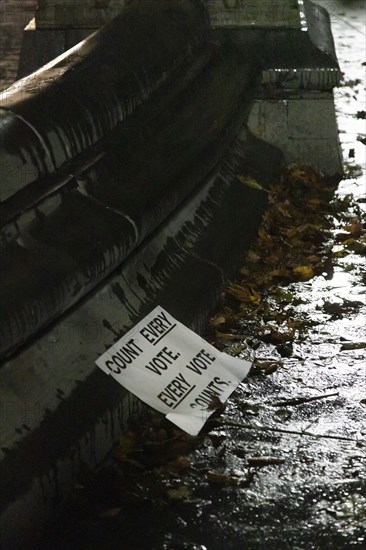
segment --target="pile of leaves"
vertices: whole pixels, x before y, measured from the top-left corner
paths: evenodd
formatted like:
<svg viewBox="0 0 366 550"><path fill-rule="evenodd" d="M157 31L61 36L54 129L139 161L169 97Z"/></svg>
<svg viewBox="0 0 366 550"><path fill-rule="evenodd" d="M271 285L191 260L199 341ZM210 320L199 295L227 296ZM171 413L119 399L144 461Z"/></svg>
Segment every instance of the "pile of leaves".
<svg viewBox="0 0 366 550"><path fill-rule="evenodd" d="M245 267L241 269L237 280L229 285L223 296L223 307L211 320L212 340L217 347L227 347L229 341L241 340L240 346L232 350L236 356L247 347L255 350L262 343L273 345L280 356L289 357L292 353L292 343L297 339L304 339L314 320L307 317L303 312L299 315L296 307L303 302L295 283L309 281L317 276L332 279L337 261L349 253L365 254L366 242L360 207L350 194L340 198L335 195L336 184L324 178L307 164L289 166L279 183L272 185L268 192L269 204L256 240L246 255ZM266 373L272 373L282 361L260 359L255 361L257 367L264 369ZM332 304L324 303L325 313L331 313ZM352 308L363 304L350 302L348 306ZM345 311L347 304L342 304L341 311Z"/></svg>

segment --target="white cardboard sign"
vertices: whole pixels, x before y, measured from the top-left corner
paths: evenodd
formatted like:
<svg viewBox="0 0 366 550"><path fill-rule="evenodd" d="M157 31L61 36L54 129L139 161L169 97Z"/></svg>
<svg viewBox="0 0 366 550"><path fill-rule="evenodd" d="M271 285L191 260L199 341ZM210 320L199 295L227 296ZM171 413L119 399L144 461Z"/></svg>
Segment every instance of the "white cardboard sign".
<svg viewBox="0 0 366 550"><path fill-rule="evenodd" d="M195 333L174 318L159 305L137 325L102 355L96 362L97 366L117 380L119 383L146 403L162 413L172 422L191 435L197 435L213 411L208 409L213 397L217 396L223 402L228 398L247 374L251 366L249 362L221 353Z"/></svg>

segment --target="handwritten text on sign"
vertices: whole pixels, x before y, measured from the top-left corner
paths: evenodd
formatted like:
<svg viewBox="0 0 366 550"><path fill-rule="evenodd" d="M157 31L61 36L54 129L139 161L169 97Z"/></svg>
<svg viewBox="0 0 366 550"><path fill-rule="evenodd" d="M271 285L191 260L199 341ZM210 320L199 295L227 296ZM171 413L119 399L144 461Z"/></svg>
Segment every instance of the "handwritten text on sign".
<svg viewBox="0 0 366 550"><path fill-rule="evenodd" d="M249 371L251 365L246 361L221 353L195 333L173 318L162 307L157 307L135 327L101 356L95 363L105 372L113 376L119 383L146 403L166 415L168 419L192 435L196 435L213 411L207 409L215 396L224 402L236 388Z"/></svg>

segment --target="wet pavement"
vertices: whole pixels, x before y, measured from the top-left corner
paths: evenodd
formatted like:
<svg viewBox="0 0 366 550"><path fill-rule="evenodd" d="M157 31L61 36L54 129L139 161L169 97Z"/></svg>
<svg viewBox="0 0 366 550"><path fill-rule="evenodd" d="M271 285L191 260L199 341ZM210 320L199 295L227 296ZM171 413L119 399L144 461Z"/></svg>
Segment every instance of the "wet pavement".
<svg viewBox="0 0 366 550"><path fill-rule="evenodd" d="M154 416L146 421L144 430L132 427L128 439L122 438L109 465L96 475L88 472L60 528L47 540L46 549L206 550L313 549L365 549L366 499L365 444L366 427L364 422L366 407L365 366L366 350L365 319L365 236L362 218L365 208L365 172L364 69L365 59L363 2L332 2L331 14L338 55L345 75L343 85L335 94L346 176L328 202L335 208L323 212L320 242L313 246L323 261L300 267L300 275L305 281L252 286L247 282L258 277L258 249L253 249L236 287L228 290L223 307L212 319L209 339L229 353L254 360L255 369L200 438L193 440L173 430ZM309 269L315 270L315 277L308 273Z"/></svg>
<svg viewBox="0 0 366 550"><path fill-rule="evenodd" d="M330 204L312 223L318 225L315 237L302 236L287 227L288 235L313 248L294 272L285 264L279 277L274 279L273 266L261 264L260 252L271 234L267 216L259 244L255 245L234 287L229 287L221 308L213 318L207 338L222 350L239 357L254 359L255 368L224 407L219 410L203 435L197 438L189 438L153 414L134 425L99 472L84 471L63 519L39 546L44 550L113 550L245 550L274 549L341 550L365 548L366 500L365 436L366 384L365 230L364 226L365 198L365 18L363 1L318 1L330 10L337 51L344 77L343 85L334 93L345 164L345 179L326 195L316 189L311 204L321 210L323 200ZM268 281L257 281L260 272L271 273ZM288 255L273 248L279 258L288 260ZM275 189L275 198L281 197L281 189ZM303 281L294 282L294 273Z"/></svg>

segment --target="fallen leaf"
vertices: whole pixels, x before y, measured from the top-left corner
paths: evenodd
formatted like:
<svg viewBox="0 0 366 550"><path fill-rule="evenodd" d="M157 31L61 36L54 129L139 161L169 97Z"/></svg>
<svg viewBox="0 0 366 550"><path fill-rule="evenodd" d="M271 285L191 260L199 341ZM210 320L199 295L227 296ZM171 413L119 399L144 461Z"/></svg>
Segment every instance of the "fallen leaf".
<svg viewBox="0 0 366 550"><path fill-rule="evenodd" d="M252 263L256 263L261 260L261 256L253 251L251 250L250 250L247 255L247 260Z"/></svg>
<svg viewBox="0 0 366 550"><path fill-rule="evenodd" d="M357 221L356 222L351 224L351 225L344 227L344 230L351 234L354 238L358 238L362 233L362 231L363 227L361 222Z"/></svg>
<svg viewBox="0 0 366 550"><path fill-rule="evenodd" d="M235 283L231 283L228 288L228 293L230 294L240 301L253 304L258 305L261 301L259 293L250 285L243 286Z"/></svg>
<svg viewBox="0 0 366 550"><path fill-rule="evenodd" d="M267 342L275 345L282 344L286 342L290 342L294 339L296 332L293 328L289 331L281 331L273 329L271 329L271 330L263 335L263 339Z"/></svg>
<svg viewBox="0 0 366 550"><path fill-rule="evenodd" d="M266 243L271 243L272 241L272 236L266 230L263 225L259 227L258 233L258 237L263 241Z"/></svg>
<svg viewBox="0 0 366 550"><path fill-rule="evenodd" d="M295 278L300 281L307 281L313 278L314 276L314 272L312 267L310 266L298 266L292 269L292 273L294 277Z"/></svg>
<svg viewBox="0 0 366 550"><path fill-rule="evenodd" d="M217 335L215 336L221 340L235 341L242 340L245 338L245 335L241 334L237 334L223 333L217 330L216 330L215 334Z"/></svg>
<svg viewBox="0 0 366 550"><path fill-rule="evenodd" d="M239 479L235 477L223 474L216 473L214 472L208 472L207 475L207 479L209 483L217 484L222 485L227 485L234 486L238 485L239 481Z"/></svg>
<svg viewBox="0 0 366 550"><path fill-rule="evenodd" d="M251 274L250 270L246 267L242 267L239 271L239 272L242 276L247 277L251 276Z"/></svg>
<svg viewBox="0 0 366 550"><path fill-rule="evenodd" d="M210 319L210 323L213 327L217 327L226 323L226 319L223 313L217 313L215 316Z"/></svg>
<svg viewBox="0 0 366 550"><path fill-rule="evenodd" d="M185 500L189 498L191 494L190 487L184 484L176 488L168 489L167 492L167 496L172 500Z"/></svg>
<svg viewBox="0 0 366 550"><path fill-rule="evenodd" d="M285 463L285 459L277 457L269 456L257 456L253 457L248 457L248 462L249 466L258 467L266 466L271 465L277 465Z"/></svg>
<svg viewBox="0 0 366 550"><path fill-rule="evenodd" d="M358 254L362 255L366 254L366 243L361 240L350 239L342 243L349 249L355 253Z"/></svg>
<svg viewBox="0 0 366 550"><path fill-rule="evenodd" d="M270 271L269 274L271 278L275 278L286 279L290 277L291 275L291 271L288 269L284 267L280 267L282 268L277 268L273 270ZM270 258L269 258L270 260L272 259Z"/></svg>
<svg viewBox="0 0 366 550"><path fill-rule="evenodd" d="M238 356L240 353L246 349L247 349L247 345L245 344L241 344L234 349L230 351L230 355L234 357Z"/></svg>
<svg viewBox="0 0 366 550"><path fill-rule="evenodd" d="M127 433L122 435L121 435L116 446L114 450L114 455L117 459L121 459L126 457L130 453L136 449L137 442L135 436L131 433Z"/></svg>
<svg viewBox="0 0 366 550"><path fill-rule="evenodd" d="M276 302L280 303L282 302L287 303L291 303L294 297L293 293L291 292L281 288L277 288L275 298Z"/></svg>
<svg viewBox="0 0 366 550"><path fill-rule="evenodd" d="M350 239L349 233L345 232L338 232L335 234L335 238L337 242L341 242L343 243L346 241Z"/></svg>
<svg viewBox="0 0 366 550"><path fill-rule="evenodd" d="M297 185L302 185L306 187L312 187L317 186L320 182L321 174L314 169L311 165L304 163L295 164L288 166L285 177L290 183Z"/></svg>
<svg viewBox="0 0 366 550"><path fill-rule="evenodd" d="M240 408L243 413L248 414L252 416L258 416L262 409L263 408L259 405L255 404L244 403L242 404L241 404Z"/></svg>
<svg viewBox="0 0 366 550"><path fill-rule="evenodd" d="M294 227L289 228L286 232L286 234L287 238L291 239L293 237L297 235L302 235L317 232L321 229L321 226L309 223L307 223L302 225Z"/></svg>
<svg viewBox="0 0 366 550"><path fill-rule="evenodd" d="M249 187L255 189L262 191L268 192L268 190L266 189L253 178L249 176L238 175L237 178L240 182Z"/></svg>
<svg viewBox="0 0 366 550"><path fill-rule="evenodd" d="M277 371L278 368L284 364L280 361L255 361L255 367L256 367L264 371L266 375L272 374L273 372Z"/></svg>
<svg viewBox="0 0 366 550"><path fill-rule="evenodd" d="M276 208L277 210L284 218L291 219L293 218L293 215L290 209L291 207L289 201L284 202L286 203L282 203L276 204Z"/></svg>
<svg viewBox="0 0 366 550"><path fill-rule="evenodd" d="M284 422L290 419L292 415L292 412L287 409L279 409L274 413L274 417L279 421Z"/></svg>
<svg viewBox="0 0 366 550"><path fill-rule="evenodd" d="M297 319L296 319L291 318L287 319L287 326L291 329L296 329L298 330L303 328L305 324L305 322L306 321Z"/></svg>

